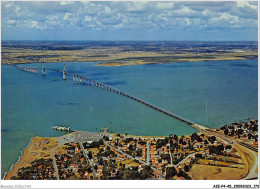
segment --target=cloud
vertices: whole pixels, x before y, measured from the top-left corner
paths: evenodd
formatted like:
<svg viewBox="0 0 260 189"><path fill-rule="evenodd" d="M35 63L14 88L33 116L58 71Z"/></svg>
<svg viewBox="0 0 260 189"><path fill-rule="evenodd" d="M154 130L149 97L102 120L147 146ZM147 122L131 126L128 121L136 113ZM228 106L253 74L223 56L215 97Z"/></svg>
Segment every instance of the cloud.
<svg viewBox="0 0 260 189"><path fill-rule="evenodd" d="M158 9L164 9L162 10L167 9L172 9L174 6L174 2L159 2L155 4L155 7Z"/></svg>
<svg viewBox="0 0 260 189"><path fill-rule="evenodd" d="M7 20L7 24L12 25L16 25L16 20Z"/></svg>
<svg viewBox="0 0 260 189"><path fill-rule="evenodd" d="M127 2L126 5L126 10L127 12L138 13L142 13L142 11L144 11L147 7L147 6L149 3L145 1L134 1L132 2Z"/></svg>
<svg viewBox="0 0 260 189"><path fill-rule="evenodd" d="M235 16L232 15L226 12L222 13L218 13L219 16L217 17L213 17L209 19L209 23L208 24L214 27L225 28L225 27L228 28L232 28L237 27L235 28L239 27L239 23L240 21L239 17Z"/></svg>
<svg viewBox="0 0 260 189"><path fill-rule="evenodd" d="M60 5L64 5L73 4L75 3L72 1L62 1L61 0Z"/></svg>
<svg viewBox="0 0 260 189"><path fill-rule="evenodd" d="M208 9L206 9L202 11L202 15L206 17L210 17L217 16L217 14L213 12Z"/></svg>
<svg viewBox="0 0 260 189"><path fill-rule="evenodd" d="M72 14L68 12L66 12L63 18L63 20L67 21L68 19L69 21L69 17L70 18Z"/></svg>
<svg viewBox="0 0 260 189"><path fill-rule="evenodd" d="M91 22L93 20L92 17L88 16L85 16L85 17L84 21L89 22Z"/></svg>
<svg viewBox="0 0 260 189"><path fill-rule="evenodd" d="M189 7L183 5L180 7L181 8L176 10L170 11L167 12L168 16L175 17L195 17L200 15L201 13L198 11L196 11L192 9Z"/></svg>
<svg viewBox="0 0 260 189"><path fill-rule="evenodd" d="M22 2L18 1L7 1L2 3L1 9L2 15L2 25L3 37L6 33L14 31L33 29L33 31L46 32L50 30L57 31L83 31L87 32L94 31L99 31L105 33L111 31L131 34L132 31L153 32L170 32L180 30L184 32L188 30L196 30L217 29L221 28L228 31L230 28L243 29L251 28L257 31L258 23L258 6L257 2L250 2L246 1L238 2L225 1L201 2L177 1L171 2L128 1L125 2L121 1L102 2L98 1L63 1L59 2L27 1Z"/></svg>
<svg viewBox="0 0 260 189"><path fill-rule="evenodd" d="M257 5L253 5L246 1L238 1L237 3L237 7L249 7L253 9L257 10L258 6L257 8Z"/></svg>

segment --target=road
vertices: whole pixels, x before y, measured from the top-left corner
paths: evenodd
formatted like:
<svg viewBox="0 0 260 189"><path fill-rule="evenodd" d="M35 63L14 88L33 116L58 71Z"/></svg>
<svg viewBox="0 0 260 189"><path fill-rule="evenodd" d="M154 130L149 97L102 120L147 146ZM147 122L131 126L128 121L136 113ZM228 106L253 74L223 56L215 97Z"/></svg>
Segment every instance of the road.
<svg viewBox="0 0 260 189"><path fill-rule="evenodd" d="M120 150L112 146L106 142L103 143L108 146L121 154L130 159L135 160L136 160L140 163L146 165L150 165L145 162L141 160L139 160L135 158L134 157L129 155L130 154L127 154ZM151 166L151 170L152 169L155 171L162 172L160 170L156 169Z"/></svg>
<svg viewBox="0 0 260 189"><path fill-rule="evenodd" d="M55 157L54 154L54 150L60 146L58 146L56 147L51 150L51 154L53 162L53 166L55 171L55 173L54 173L58 181L59 179L60 181L59 177L58 170Z"/></svg>
<svg viewBox="0 0 260 189"><path fill-rule="evenodd" d="M258 178L258 174L255 172L258 165L258 157L255 152L249 149L246 150L249 150L253 155L255 160L254 164L251 169L247 176L244 178L242 179L244 180L248 180L256 178Z"/></svg>
<svg viewBox="0 0 260 189"><path fill-rule="evenodd" d="M194 155L200 152L199 150L199 152L195 152L191 154L190 154L182 160L176 165L174 166L177 167L184 162L189 158Z"/></svg>
<svg viewBox="0 0 260 189"><path fill-rule="evenodd" d="M168 151L170 151L168 153L170 154L171 164L172 166L173 164L172 154L169 147Z"/></svg>
<svg viewBox="0 0 260 189"><path fill-rule="evenodd" d="M96 178L97 176L92 163L90 159L89 159L87 154L82 143L83 142L79 142L80 147L83 152L84 158L85 156L86 161L88 161L91 167L92 171L94 177Z"/></svg>
<svg viewBox="0 0 260 189"><path fill-rule="evenodd" d="M148 166L150 163L150 144L151 143L147 142L147 146L146 155L147 155L146 162Z"/></svg>
<svg viewBox="0 0 260 189"><path fill-rule="evenodd" d="M246 177L242 178L243 180L250 179L258 177L258 174L255 173L255 171L258 165L258 157L255 153L255 152L248 148L245 148L247 147L241 145L235 141L235 140L223 135L224 134L218 133L218 132L207 129L206 128L205 132L213 135L226 141L230 143L233 142L233 147L236 148L234 144L235 144L240 147L243 148L244 148L250 152L252 154L253 154L255 161L253 166L249 172Z"/></svg>

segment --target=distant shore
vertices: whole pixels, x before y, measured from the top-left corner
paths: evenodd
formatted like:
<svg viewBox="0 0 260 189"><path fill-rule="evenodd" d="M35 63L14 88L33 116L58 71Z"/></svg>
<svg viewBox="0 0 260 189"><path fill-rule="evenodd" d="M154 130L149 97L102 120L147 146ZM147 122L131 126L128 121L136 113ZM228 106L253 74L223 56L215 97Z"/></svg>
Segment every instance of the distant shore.
<svg viewBox="0 0 260 189"><path fill-rule="evenodd" d="M169 62L159 62L161 61L155 62L156 61L146 62L141 60L137 61L124 61L118 62L104 63L100 63L96 65L99 66L125 66L140 65L157 64L177 63L188 62L195 62L212 61L229 60L238 60L249 59L246 57L232 57L234 56L229 57L223 56L224 57L220 56L219 57L209 58L197 58L197 59L192 57L186 58L180 58L182 59L177 58L173 60L171 59L166 61L171 61ZM255 58L254 56L253 58Z"/></svg>
<svg viewBox="0 0 260 189"><path fill-rule="evenodd" d="M159 48L158 50L144 49L140 51L140 49L135 49L134 47L130 50L125 50L130 47L125 46L119 47L114 46L110 47L105 47L95 46L81 50L59 50L33 49L10 47L5 47L5 46L1 48L2 52L1 63L4 64L42 63L76 62L97 63L97 66L124 66L137 65L156 64L173 63L190 62L207 61L226 60L230 60L253 59L258 58L258 51L253 49L243 49L245 50L238 49L234 49L230 50L224 49L221 50L217 49L206 53L209 47L206 47L200 51L196 51L196 48L187 50L188 49L182 49L178 50L168 49L167 50Z"/></svg>

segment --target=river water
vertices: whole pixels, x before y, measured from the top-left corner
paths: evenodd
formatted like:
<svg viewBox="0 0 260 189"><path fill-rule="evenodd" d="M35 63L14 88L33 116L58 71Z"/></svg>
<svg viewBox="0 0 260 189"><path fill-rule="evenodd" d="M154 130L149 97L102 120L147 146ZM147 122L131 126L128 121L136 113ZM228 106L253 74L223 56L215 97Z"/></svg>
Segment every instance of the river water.
<svg viewBox="0 0 260 189"><path fill-rule="evenodd" d="M1 96L1 141L2 159L1 178L10 169L11 165L17 161L20 154L33 136L59 136L66 133L54 131L51 127L57 124L62 125L69 125L76 130L98 131L107 126L111 132L132 134L136 135L163 136L171 134L184 135L197 131L188 125L132 100L114 93L99 88L72 83L72 77L68 76L67 80L62 80L62 73L47 70L47 74L44 78L40 73L34 74L19 70L9 65L2 65L1 71L2 75ZM112 86L199 124L215 128L225 124L250 118L257 119L258 114L257 97L258 93L257 72L258 60L237 60L233 61L219 61L148 65L117 67L106 67L98 66L94 63L65 63L67 70ZM62 70L64 63L47 63L44 67ZM23 66L42 68L42 64L27 64Z"/></svg>

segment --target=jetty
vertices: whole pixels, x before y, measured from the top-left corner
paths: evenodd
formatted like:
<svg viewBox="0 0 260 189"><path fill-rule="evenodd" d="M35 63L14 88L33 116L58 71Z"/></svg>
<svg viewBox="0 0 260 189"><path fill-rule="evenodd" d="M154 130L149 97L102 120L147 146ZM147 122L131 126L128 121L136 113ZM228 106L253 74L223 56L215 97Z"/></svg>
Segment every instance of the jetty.
<svg viewBox="0 0 260 189"><path fill-rule="evenodd" d="M61 126L56 125L58 126L53 126L54 131L55 130L66 131L70 132L71 131L70 127L71 129L70 125L69 127Z"/></svg>

